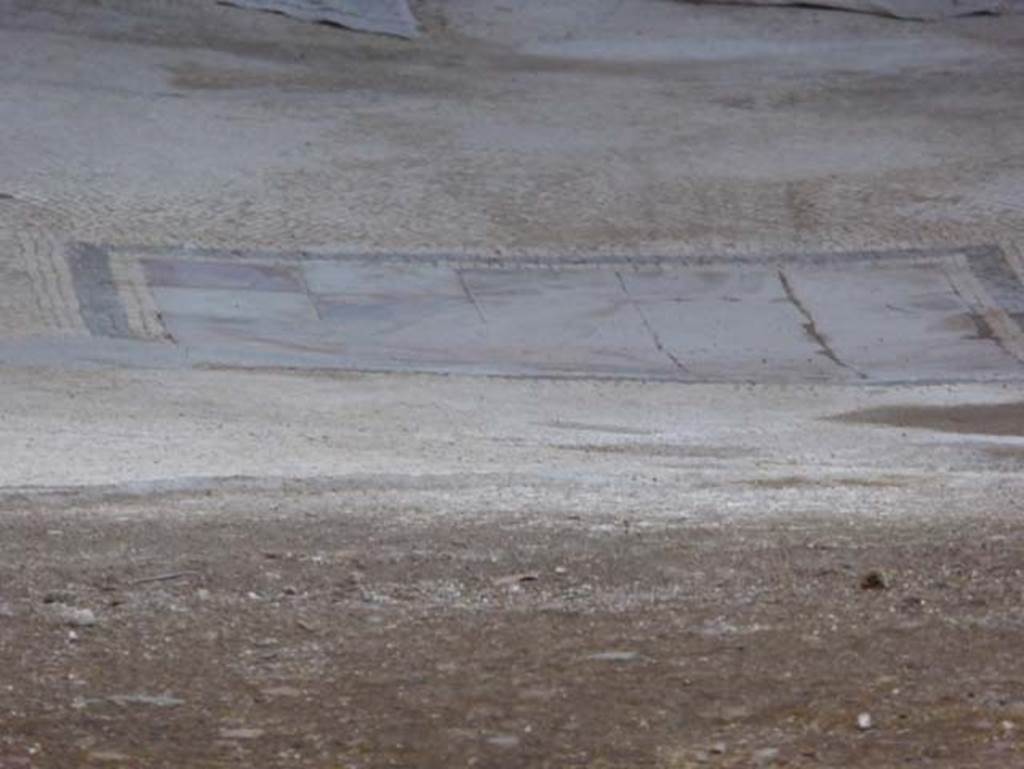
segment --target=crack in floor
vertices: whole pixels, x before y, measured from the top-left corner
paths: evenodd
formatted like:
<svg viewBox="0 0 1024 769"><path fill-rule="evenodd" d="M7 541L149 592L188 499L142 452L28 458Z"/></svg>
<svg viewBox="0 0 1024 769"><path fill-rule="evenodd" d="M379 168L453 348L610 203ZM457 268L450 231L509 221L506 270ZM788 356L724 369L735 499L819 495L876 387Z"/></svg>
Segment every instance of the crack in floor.
<svg viewBox="0 0 1024 769"><path fill-rule="evenodd" d="M853 372L861 379L867 379L866 375L851 365L843 361L832 348L824 334L818 329L815 320L807 307L800 301L783 269L779 268L776 272L787 299L805 319L802 325L808 337L814 341L821 349L821 354L840 367Z"/></svg>
<svg viewBox="0 0 1024 769"><path fill-rule="evenodd" d="M666 348L657 332L652 326L646 314L641 307L630 293L620 272L616 271L615 275L622 290L637 313L644 327L649 334L656 348L671 361L676 368L685 373L690 373L689 369L683 364L679 358Z"/></svg>

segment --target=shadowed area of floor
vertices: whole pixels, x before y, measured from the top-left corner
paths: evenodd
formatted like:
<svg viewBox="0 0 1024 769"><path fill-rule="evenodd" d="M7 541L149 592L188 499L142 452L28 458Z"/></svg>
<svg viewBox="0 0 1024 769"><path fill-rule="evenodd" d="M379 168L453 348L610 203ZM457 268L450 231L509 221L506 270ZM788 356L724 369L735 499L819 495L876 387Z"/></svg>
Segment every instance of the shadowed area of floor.
<svg viewBox="0 0 1024 769"><path fill-rule="evenodd" d="M1024 436L1024 401L998 404L962 404L942 406L929 406L906 404L864 409L839 415L832 419L853 424L882 425L904 428L924 429L951 433L978 434L1001 436Z"/></svg>

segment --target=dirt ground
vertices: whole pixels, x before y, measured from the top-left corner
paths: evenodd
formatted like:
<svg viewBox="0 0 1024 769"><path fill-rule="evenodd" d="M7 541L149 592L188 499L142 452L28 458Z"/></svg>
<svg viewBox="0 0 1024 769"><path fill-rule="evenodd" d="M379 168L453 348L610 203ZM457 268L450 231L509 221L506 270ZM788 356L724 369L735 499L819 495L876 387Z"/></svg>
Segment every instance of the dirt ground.
<svg viewBox="0 0 1024 769"><path fill-rule="evenodd" d="M967 518L867 523L788 515L782 520L717 523L682 520L645 525L630 515L587 519L547 507L533 515L411 523L387 510L302 499L302 494L263 494L244 526L223 510L182 521L165 499L88 505L5 519L2 553L4 702L3 766L288 767L734 767L1023 766L1024 688L1020 667L1022 534L1015 517L983 513ZM97 624L76 628L64 605L94 611ZM866 712L871 728L857 726Z"/></svg>
<svg viewBox="0 0 1024 769"><path fill-rule="evenodd" d="M1024 725L1019 505L1024 415L1017 400L962 406L980 394L937 387L929 406L878 404L880 393L792 393L784 387L722 395L721 389L623 382L615 399L620 421L582 422L604 384L556 383L505 383L505 413L487 408L495 383L418 378L390 393L395 405L377 420L394 425L419 412L409 393L442 405L436 422L422 418L403 454L354 437L362 428L356 406L336 413L352 434L317 434L318 444L350 461L379 455L389 470L291 479L235 476L168 482L5 486L0 547L0 667L4 672L3 767L276 767L492 766L679 767L1024 766L1020 732ZM175 412L220 419L238 389L215 372L170 401ZM125 434L133 408L124 395L151 390L101 372L82 378L65 398L104 381L120 408L89 417L98 434ZM669 398L678 414L698 407L713 416L696 444L651 428L670 420ZM492 426L451 421L434 389L456 402L476 401ZM395 376L330 380L342 401L357 401ZM768 439L735 430L750 410L770 405L777 416L760 420ZM331 408L295 386L304 378L277 375L284 399ZM460 470L437 458L459 448L475 457ZM306 432L295 408L278 428L284 436ZM69 454L44 442L33 447L36 458ZM270 457L281 456L278 435L262 434ZM539 425L516 434L509 414ZM239 411L231 422L246 431L251 417ZM58 411L62 395L55 387L45 397ZM142 451L132 466L162 461ZM629 402L648 414L629 419ZM819 460L807 461L808 440Z"/></svg>

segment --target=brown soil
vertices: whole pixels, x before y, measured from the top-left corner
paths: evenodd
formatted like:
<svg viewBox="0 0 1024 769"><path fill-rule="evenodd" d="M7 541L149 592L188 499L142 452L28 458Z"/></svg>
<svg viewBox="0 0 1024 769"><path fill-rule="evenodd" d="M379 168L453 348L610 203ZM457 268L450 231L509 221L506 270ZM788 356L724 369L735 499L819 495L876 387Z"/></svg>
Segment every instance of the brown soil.
<svg viewBox="0 0 1024 769"><path fill-rule="evenodd" d="M640 528L622 520L585 521L552 513L505 520L439 520L369 512L325 512L293 493L264 501L271 512L246 516L214 512L182 517L185 509L218 509L208 489L198 495L41 511L25 501L5 513L0 551L0 663L3 702L0 767L357 767L886 767L891 766L1024 767L1024 665L1021 661L1021 528L1011 522L853 523L794 517L787 523L670 523ZM58 617L64 604L96 613L94 627L70 627ZM878 573L884 588L864 590L865 574ZM858 729L860 713L870 713L872 729Z"/></svg>

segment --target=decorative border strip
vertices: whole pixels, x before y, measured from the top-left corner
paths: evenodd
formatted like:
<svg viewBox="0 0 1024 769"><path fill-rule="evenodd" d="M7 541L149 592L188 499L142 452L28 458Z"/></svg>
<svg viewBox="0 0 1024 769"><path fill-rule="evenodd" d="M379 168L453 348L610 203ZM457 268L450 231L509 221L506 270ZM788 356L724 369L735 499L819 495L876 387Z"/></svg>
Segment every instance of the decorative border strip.
<svg viewBox="0 0 1024 769"><path fill-rule="evenodd" d="M77 242L68 248L67 260L82 319L91 335L118 338L135 338L136 334L131 327L111 269L109 251L101 247Z"/></svg>
<svg viewBox="0 0 1024 769"><path fill-rule="evenodd" d="M247 262L294 262L327 261L487 268L523 270L536 269L560 271L570 269L687 268L724 265L744 265L774 267L779 265L848 266L853 263L929 262L962 254L973 262L979 260L993 260L993 267L1000 263L1009 274L1014 274L1000 248L994 245L971 246L929 249L906 249L871 251L718 255L680 255L658 254L623 255L547 255L525 254L512 256L449 252L342 251L338 252L285 251L167 246L104 245L90 247L103 249L113 258L131 258L149 256L187 260L217 260Z"/></svg>
<svg viewBox="0 0 1024 769"><path fill-rule="evenodd" d="M464 254L445 252L404 253L359 251L347 252L277 251L209 248L78 244L70 244L67 258L83 321L93 336L151 340L168 338L138 266L140 256L197 261L210 260L243 263L302 263L320 261L367 263L378 265L411 265L517 271L630 270L665 270L721 266L855 268L897 264L916 265L952 264L959 268L955 283L978 323L987 327L1006 351L1024 363L1024 280L998 245L987 245L937 249L916 249L800 254L690 256L649 254L630 256L599 255L519 256Z"/></svg>

